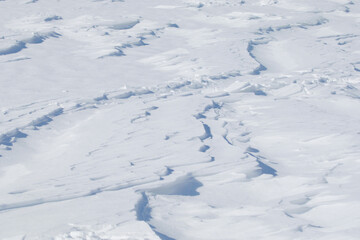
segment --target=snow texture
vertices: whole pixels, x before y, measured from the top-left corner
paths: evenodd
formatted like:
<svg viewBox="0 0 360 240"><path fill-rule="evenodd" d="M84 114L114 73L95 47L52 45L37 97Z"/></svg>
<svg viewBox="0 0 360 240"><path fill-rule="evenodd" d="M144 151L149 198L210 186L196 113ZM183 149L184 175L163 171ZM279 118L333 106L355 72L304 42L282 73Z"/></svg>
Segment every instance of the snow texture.
<svg viewBox="0 0 360 240"><path fill-rule="evenodd" d="M347 0L201 0L151 0L0 0L0 239L9 240L118 240L122 239L183 240L333 239L358 240L360 235L360 57L360 2Z"/></svg>

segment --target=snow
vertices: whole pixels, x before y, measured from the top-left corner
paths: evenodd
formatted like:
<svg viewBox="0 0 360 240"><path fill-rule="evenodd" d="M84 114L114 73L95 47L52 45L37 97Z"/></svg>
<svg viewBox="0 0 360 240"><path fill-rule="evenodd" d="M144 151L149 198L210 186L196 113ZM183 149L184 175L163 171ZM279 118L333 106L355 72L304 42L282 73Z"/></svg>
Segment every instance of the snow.
<svg viewBox="0 0 360 240"><path fill-rule="evenodd" d="M76 239L162 239L358 239L360 235L360 127L360 29L360 6L356 1L340 0L311 1L307 0L202 0L145 1L135 0L0 0L0 239L14 240L43 239L65 240Z"/></svg>

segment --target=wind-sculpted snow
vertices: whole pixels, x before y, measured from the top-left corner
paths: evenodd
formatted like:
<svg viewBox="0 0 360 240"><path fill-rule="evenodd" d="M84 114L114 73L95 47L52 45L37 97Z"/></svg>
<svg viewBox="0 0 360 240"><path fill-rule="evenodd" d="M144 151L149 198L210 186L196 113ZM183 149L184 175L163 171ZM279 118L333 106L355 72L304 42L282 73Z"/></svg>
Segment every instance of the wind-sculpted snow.
<svg viewBox="0 0 360 240"><path fill-rule="evenodd" d="M4 49L0 49L0 55L4 55L13 54L17 53L26 48L27 48L27 44L39 44L44 42L46 38L52 37L57 38L62 35L55 32L50 32L48 33L41 34L39 33L35 33L32 37L18 41L16 41L16 43L11 46Z"/></svg>
<svg viewBox="0 0 360 240"><path fill-rule="evenodd" d="M188 0L163 1L115 0L44 1L0 0L0 239L105 239L217 239L358 239L359 233L360 128L360 84L358 80L360 72L360 34L358 18L360 6L356 1L264 0L206 0L199 2Z"/></svg>

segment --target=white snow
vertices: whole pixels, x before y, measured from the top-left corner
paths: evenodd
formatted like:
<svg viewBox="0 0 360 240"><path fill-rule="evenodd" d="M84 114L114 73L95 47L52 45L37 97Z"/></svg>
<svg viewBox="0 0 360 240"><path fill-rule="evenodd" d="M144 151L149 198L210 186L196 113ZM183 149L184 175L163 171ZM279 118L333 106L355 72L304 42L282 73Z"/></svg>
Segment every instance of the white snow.
<svg viewBox="0 0 360 240"><path fill-rule="evenodd" d="M360 233L360 59L360 3L348 0L202 0L145 1L135 0L0 0L0 239L15 240L44 239L64 240L135 239L167 240L294 239L359 239Z"/></svg>

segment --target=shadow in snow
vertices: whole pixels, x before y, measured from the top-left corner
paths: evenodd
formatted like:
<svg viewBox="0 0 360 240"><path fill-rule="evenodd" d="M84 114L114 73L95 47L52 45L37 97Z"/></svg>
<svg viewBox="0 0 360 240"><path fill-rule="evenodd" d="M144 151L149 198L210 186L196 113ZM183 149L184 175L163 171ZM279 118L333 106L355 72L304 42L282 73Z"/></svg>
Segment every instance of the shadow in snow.
<svg viewBox="0 0 360 240"><path fill-rule="evenodd" d="M200 140L203 141L209 138L212 138L213 137L211 131L210 127L206 124L203 123L203 125L205 132L202 136L199 136Z"/></svg>
<svg viewBox="0 0 360 240"><path fill-rule="evenodd" d="M197 180L190 174L187 175L182 177L180 177L173 182L165 184L157 188L156 188L149 190L150 193L164 195L174 195L191 196L195 196L200 194L196 190L203 185L200 181Z"/></svg>
<svg viewBox="0 0 360 240"><path fill-rule="evenodd" d="M261 174L269 174L275 176L277 176L277 171L273 168L263 162L258 158L256 161L257 161L258 165L259 168L260 166Z"/></svg>
<svg viewBox="0 0 360 240"><path fill-rule="evenodd" d="M151 214L152 209L149 205L149 200L147 195L145 192L141 192L141 197L135 206L136 216L138 221L142 221L146 222L158 237L162 240L176 240L164 234L157 231L155 227L148 222L152 219Z"/></svg>
<svg viewBox="0 0 360 240"><path fill-rule="evenodd" d="M135 206L137 220L142 221L149 221L151 218L151 209L148 205L149 203L148 196L145 194L147 193L142 192L141 195L142 195L140 199Z"/></svg>

